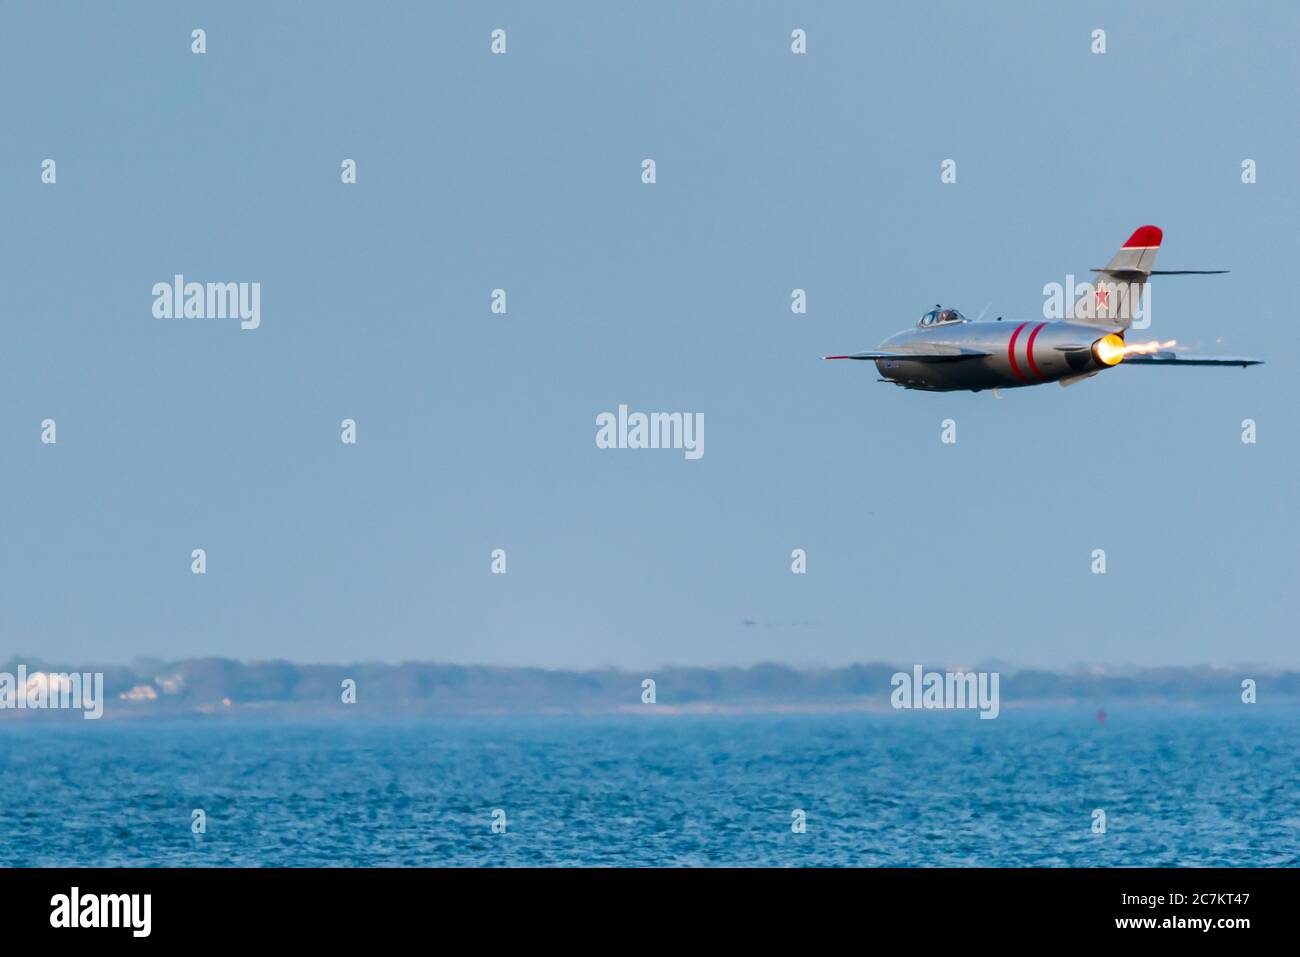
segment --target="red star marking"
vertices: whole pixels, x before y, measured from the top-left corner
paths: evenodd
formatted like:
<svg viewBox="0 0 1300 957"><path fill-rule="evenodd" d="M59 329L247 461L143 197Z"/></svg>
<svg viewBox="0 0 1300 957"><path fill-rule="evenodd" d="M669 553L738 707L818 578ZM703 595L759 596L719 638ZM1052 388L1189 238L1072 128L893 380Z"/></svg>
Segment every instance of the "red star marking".
<svg viewBox="0 0 1300 957"><path fill-rule="evenodd" d="M1095 291L1096 306L1097 310L1108 309L1110 291L1104 288L1102 284L1099 283Z"/></svg>

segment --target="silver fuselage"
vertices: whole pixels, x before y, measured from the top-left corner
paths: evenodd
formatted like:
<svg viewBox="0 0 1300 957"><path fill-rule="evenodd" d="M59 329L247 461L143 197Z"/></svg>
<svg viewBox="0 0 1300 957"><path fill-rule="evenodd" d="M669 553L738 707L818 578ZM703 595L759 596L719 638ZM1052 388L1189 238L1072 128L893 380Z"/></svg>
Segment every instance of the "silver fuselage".
<svg viewBox="0 0 1300 957"><path fill-rule="evenodd" d="M1012 388L1088 376L1109 367L1097 361L1091 346L1108 333L1122 333L1122 327L1062 321L995 321L967 321L902 331L881 342L880 351L946 346L982 351L989 355L948 362L912 361L900 357L874 360L882 377L907 388L940 391Z"/></svg>

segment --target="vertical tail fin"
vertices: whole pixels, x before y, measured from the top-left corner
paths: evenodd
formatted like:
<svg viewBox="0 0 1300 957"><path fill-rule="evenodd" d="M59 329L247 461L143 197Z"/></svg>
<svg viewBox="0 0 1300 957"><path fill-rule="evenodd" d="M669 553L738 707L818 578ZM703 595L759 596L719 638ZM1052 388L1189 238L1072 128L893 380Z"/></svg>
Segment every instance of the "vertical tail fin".
<svg viewBox="0 0 1300 957"><path fill-rule="evenodd" d="M1074 304L1070 318L1076 321L1099 325L1128 327L1132 324L1135 314L1140 314L1147 280L1151 274L1162 239L1162 230L1157 226L1145 225L1139 227L1105 267L1094 271L1098 274L1096 282L1082 293Z"/></svg>

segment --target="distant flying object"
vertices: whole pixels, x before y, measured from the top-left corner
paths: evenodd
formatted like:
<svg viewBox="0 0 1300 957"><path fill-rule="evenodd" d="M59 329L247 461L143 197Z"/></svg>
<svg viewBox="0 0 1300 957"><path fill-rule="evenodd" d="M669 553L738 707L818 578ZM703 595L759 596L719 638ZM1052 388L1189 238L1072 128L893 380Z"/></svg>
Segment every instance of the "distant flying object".
<svg viewBox="0 0 1300 957"><path fill-rule="evenodd" d="M1156 270L1152 268L1163 237L1161 228L1147 225L1139 227L1105 267L1093 271L1099 274L1096 284L1086 284L1064 320L1016 322L968 320L957 309L937 307L921 316L916 328L900 332L886 339L877 350L823 358L873 360L884 380L909 389L943 391L1011 388L1057 381L1065 387L1121 363L1168 366L1250 366L1262 360L1240 357L1193 356L1171 351L1175 342L1127 344L1124 337L1132 323L1132 307L1141 303L1148 277L1155 275L1218 274L1227 270Z"/></svg>

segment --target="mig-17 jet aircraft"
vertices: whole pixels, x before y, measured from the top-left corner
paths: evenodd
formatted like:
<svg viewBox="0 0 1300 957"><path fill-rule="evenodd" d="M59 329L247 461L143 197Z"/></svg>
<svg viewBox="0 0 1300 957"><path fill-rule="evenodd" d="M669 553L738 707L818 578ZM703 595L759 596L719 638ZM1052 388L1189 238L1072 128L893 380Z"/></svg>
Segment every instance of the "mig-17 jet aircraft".
<svg viewBox="0 0 1300 957"><path fill-rule="evenodd" d="M1140 310L1149 277L1156 275L1218 274L1227 270L1157 270L1153 268L1163 235L1159 227L1147 225L1138 228L1104 268L1092 270L1099 274L1095 284L1083 284L1081 293L1062 320L1038 321L969 320L956 309L937 306L922 316L915 327L890 336L876 350L823 358L873 360L884 381L910 389L945 391L1011 388L1057 381L1064 387L1119 365L1195 366L1250 366L1262 361L1243 357L1195 356L1173 351L1174 342L1129 343L1124 339Z"/></svg>

